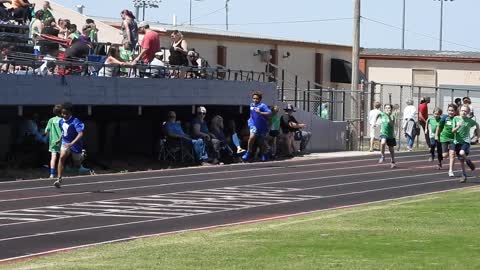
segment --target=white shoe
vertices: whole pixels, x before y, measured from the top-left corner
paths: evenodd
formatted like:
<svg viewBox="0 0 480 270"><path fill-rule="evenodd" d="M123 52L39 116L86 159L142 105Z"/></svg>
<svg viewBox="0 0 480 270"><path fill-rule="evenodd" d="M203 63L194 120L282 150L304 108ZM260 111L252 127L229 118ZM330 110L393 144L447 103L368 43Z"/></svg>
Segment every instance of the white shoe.
<svg viewBox="0 0 480 270"><path fill-rule="evenodd" d="M396 164L395 163L391 163L391 166L390 164L391 169L392 169L396 168Z"/></svg>
<svg viewBox="0 0 480 270"><path fill-rule="evenodd" d="M454 173L452 172L454 171L449 171L449 174L448 172L449 177L455 177Z"/></svg>

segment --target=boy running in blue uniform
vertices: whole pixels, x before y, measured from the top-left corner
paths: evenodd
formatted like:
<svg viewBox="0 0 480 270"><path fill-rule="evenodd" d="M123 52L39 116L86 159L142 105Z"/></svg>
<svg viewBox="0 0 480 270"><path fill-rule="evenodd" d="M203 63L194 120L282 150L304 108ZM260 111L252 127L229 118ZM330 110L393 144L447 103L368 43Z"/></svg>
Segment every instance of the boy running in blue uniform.
<svg viewBox="0 0 480 270"><path fill-rule="evenodd" d="M379 139L380 137L381 151L381 156L378 163L383 163L385 158L384 153L385 155L385 145L388 146L391 157L391 167L392 169L396 167L395 160L394 152L394 148L396 145L396 141L394 131L395 121L395 117L392 113L392 105L388 104L384 104L384 111L379 114L375 120L376 124L380 118L381 124L381 129Z"/></svg>
<svg viewBox="0 0 480 270"><path fill-rule="evenodd" d="M82 149L83 151L83 143L82 139L84 134L85 124L78 119L72 116L73 107L71 103L64 103L61 110L62 119L59 121L59 125L62 130L61 145L60 156L60 160L58 166L58 180L54 184L55 187L59 188L61 187L64 168L66 159L71 155L75 166L80 167L83 160ZM60 141L56 142L59 143Z"/></svg>
<svg viewBox="0 0 480 270"><path fill-rule="evenodd" d="M468 117L468 115L470 112L470 107L467 105L463 105L460 110L460 115L453 118L453 127L452 131L454 134L454 144L451 145L451 150L454 150L460 162L462 171L462 176L461 183L465 183L467 180L467 176L465 170L465 162L472 171L475 170L475 166L472 161L468 157L470 146L470 129L478 124L474 120Z"/></svg>
<svg viewBox="0 0 480 270"><path fill-rule="evenodd" d="M441 109L437 107L438 108L435 108L433 112L433 116L429 117L426 122L425 134L429 136L430 140L430 152L431 156L428 161L433 161L435 157L435 150L437 150L437 157L438 163L437 168L439 171L442 167L442 160L443 160L441 144L438 137L439 137L437 133L436 132L439 125L442 119L441 118L442 113L443 113Z"/></svg>
<svg viewBox="0 0 480 270"><path fill-rule="evenodd" d="M443 158L449 157L449 171L448 175L453 178L454 176L453 170L455 158L455 154L454 150L450 150L452 144L454 139L454 135L452 131L453 127L453 119L457 111L457 106L454 104L450 104L447 111L447 115L443 116L437 128L436 135L439 139L442 148Z"/></svg>
<svg viewBox="0 0 480 270"><path fill-rule="evenodd" d="M271 111L265 103L261 103L262 97L262 93L256 90L252 95L252 101L253 101L250 105L250 117L248 121L248 125L250 130L250 136L248 142L248 150L242 157L243 160L246 161L250 159L252 154L255 141L257 141L257 143L260 147L261 153L261 161L266 161L267 160L265 140L266 135L269 131L268 127L267 118L271 115Z"/></svg>

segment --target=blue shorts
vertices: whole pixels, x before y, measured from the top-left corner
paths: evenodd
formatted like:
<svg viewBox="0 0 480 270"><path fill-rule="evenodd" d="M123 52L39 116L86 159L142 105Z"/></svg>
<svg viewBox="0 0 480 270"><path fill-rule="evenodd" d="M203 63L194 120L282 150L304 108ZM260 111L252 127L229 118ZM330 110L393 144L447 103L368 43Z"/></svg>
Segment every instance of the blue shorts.
<svg viewBox="0 0 480 270"><path fill-rule="evenodd" d="M470 146L470 144L467 143L463 144L450 144L450 150L456 151L455 152L459 160L462 160L463 158L464 157L460 156L460 151L462 150L464 151L466 156L470 155L469 154Z"/></svg>
<svg viewBox="0 0 480 270"><path fill-rule="evenodd" d="M251 136L252 134L258 137L264 137L268 134L267 133L266 131L262 132L257 129L256 126L252 126L254 125L250 126L249 127Z"/></svg>

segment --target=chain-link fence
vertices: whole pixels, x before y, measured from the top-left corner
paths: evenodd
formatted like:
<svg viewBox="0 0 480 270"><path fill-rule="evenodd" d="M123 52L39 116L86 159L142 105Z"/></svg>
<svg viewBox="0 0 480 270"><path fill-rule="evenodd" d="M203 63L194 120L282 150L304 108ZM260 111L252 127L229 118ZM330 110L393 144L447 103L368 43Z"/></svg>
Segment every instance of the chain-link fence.
<svg viewBox="0 0 480 270"><path fill-rule="evenodd" d="M455 99L466 97L470 97L474 109L476 104L480 104L480 88L465 89L438 87L430 87L394 84L362 83L357 91L329 88L303 79L284 70L279 70L277 66L270 65L270 71L274 70L273 74L278 75L274 79L277 83L279 101L290 103L296 107L325 119L333 121L344 121L348 123L346 142L347 150L367 150L369 138L368 112L374 108L374 103L378 101L381 105L392 104L397 119L395 129L398 150L404 149L407 141L402 128L403 120L403 114L407 101L411 100L417 109L422 99L427 97L431 99L428 105L429 117L433 114L434 107L441 108L445 113L449 103L455 103ZM424 132L421 128L414 145L418 148L426 147Z"/></svg>

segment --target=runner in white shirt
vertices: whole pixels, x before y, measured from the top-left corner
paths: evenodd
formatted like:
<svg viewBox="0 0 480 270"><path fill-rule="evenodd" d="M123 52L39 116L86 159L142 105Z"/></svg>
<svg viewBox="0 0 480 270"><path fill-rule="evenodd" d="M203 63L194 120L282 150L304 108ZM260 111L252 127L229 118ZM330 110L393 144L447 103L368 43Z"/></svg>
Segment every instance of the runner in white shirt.
<svg viewBox="0 0 480 270"><path fill-rule="evenodd" d="M375 139L378 135L376 131L377 124L377 118L381 111L380 112L381 103L377 101L377 102L374 103L374 109L369 112L368 117L369 127L370 145L370 152L373 152L373 148Z"/></svg>

